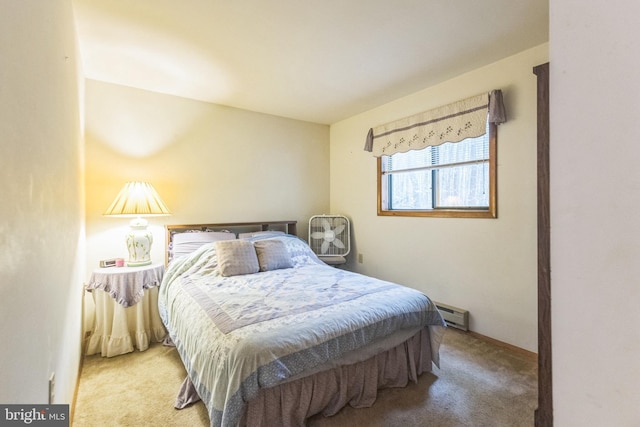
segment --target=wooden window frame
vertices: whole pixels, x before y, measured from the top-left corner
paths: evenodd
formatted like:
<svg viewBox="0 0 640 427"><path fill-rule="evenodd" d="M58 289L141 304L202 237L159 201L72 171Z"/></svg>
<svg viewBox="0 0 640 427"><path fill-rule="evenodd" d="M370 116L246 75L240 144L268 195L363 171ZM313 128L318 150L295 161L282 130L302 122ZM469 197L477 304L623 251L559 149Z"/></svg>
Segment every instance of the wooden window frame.
<svg viewBox="0 0 640 427"><path fill-rule="evenodd" d="M474 209L464 208L460 209L450 208L441 208L430 210L384 210L382 207L382 181L383 177L382 168L382 161L380 157L377 158L377 216L425 217L458 218L497 218L497 125L489 122L489 205L488 209Z"/></svg>

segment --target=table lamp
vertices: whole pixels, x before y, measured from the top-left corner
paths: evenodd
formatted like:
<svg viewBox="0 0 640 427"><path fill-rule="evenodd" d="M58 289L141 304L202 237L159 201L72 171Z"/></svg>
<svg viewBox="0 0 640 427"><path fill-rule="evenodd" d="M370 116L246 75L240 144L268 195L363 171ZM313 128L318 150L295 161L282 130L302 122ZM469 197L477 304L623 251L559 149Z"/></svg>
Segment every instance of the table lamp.
<svg viewBox="0 0 640 427"><path fill-rule="evenodd" d="M106 216L134 217L130 223L130 230L126 236L126 242L129 255L127 265L131 267L151 265L150 251L153 240L153 234L147 229L148 221L142 216L161 216L170 215L171 213L151 184L146 182L127 182L104 214Z"/></svg>

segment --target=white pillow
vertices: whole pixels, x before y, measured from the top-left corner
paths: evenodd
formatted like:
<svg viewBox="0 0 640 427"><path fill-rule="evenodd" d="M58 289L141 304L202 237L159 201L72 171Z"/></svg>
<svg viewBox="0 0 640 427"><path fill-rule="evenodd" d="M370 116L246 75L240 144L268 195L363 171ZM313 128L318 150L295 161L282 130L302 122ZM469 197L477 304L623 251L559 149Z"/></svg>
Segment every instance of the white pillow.
<svg viewBox="0 0 640 427"><path fill-rule="evenodd" d="M266 237L277 236L286 235L286 233L282 231L274 230L267 230L265 231L249 232L243 233L239 233L237 238L244 239L261 236L259 237Z"/></svg>
<svg viewBox="0 0 640 427"><path fill-rule="evenodd" d="M171 248L170 250L171 260L191 253L196 250L204 244L222 240L228 240L235 239L235 234L230 232L210 232L195 231L191 232L183 232L174 234L172 238Z"/></svg>

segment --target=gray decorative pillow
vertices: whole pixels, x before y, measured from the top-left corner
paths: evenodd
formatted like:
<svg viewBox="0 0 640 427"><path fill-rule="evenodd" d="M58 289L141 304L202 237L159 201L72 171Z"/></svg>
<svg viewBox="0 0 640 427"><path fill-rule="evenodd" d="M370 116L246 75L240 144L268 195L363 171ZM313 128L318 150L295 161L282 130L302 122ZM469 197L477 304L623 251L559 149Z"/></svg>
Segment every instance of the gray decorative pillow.
<svg viewBox="0 0 640 427"><path fill-rule="evenodd" d="M272 239L267 239L254 242L255 250L257 255L260 271L267 271L288 268L292 268L293 264L289 253L283 241Z"/></svg>
<svg viewBox="0 0 640 427"><path fill-rule="evenodd" d="M257 273L259 269L258 259L252 242L241 240L226 240L215 242L215 247L218 263L218 268L221 274L226 277L238 275Z"/></svg>

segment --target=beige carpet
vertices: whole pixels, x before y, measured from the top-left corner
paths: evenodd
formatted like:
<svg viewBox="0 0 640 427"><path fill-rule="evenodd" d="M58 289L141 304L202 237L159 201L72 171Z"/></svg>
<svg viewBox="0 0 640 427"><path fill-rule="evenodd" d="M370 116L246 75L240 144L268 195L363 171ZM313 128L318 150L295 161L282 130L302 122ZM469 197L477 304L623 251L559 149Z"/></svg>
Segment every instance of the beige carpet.
<svg viewBox="0 0 640 427"><path fill-rule="evenodd" d="M419 382L402 389L389 389L380 391L376 402L372 408L358 409L347 407L333 417L315 416L308 421L308 427L360 426L365 427L408 426L459 427L502 426L507 427L534 426L533 417L537 402L537 364L531 356L504 348L450 328L446 333L441 351L441 368L421 376ZM173 405L175 395L186 374L176 350L156 343L145 352L136 352L108 359L96 355L85 358L78 389L72 426L209 426L209 420L205 407L201 402L182 410L174 410Z"/></svg>

